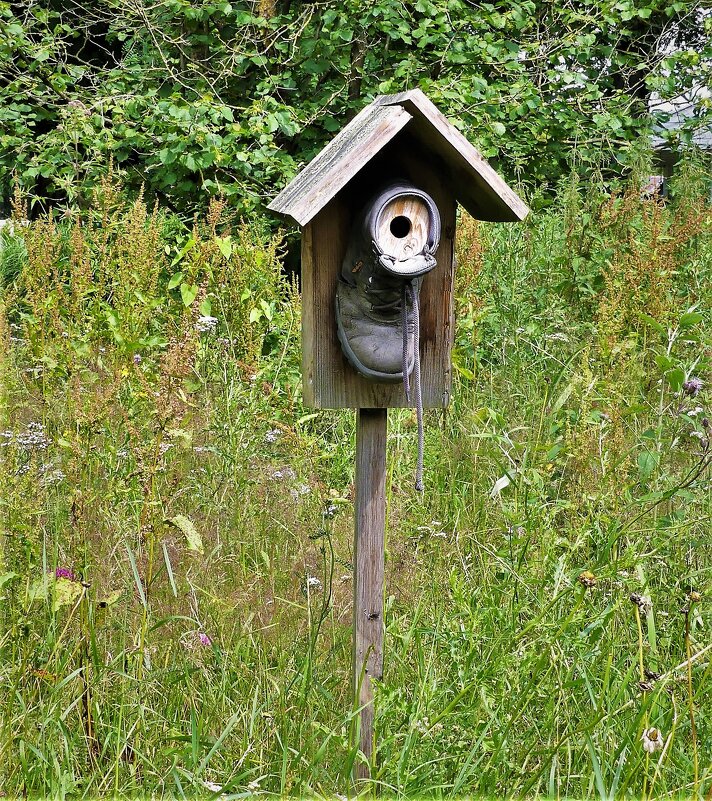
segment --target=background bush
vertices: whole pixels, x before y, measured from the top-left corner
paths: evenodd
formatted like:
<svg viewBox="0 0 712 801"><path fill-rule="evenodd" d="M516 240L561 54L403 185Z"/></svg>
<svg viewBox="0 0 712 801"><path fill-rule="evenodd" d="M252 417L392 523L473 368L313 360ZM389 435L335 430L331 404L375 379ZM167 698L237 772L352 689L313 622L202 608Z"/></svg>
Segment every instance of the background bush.
<svg viewBox="0 0 712 801"><path fill-rule="evenodd" d="M169 0L165 2L97 0L28 0L0 3L0 205L8 208L14 175L31 195L32 208L58 204L70 210L87 202L110 156L127 184L188 218L213 195L222 195L243 214L258 209L374 95L420 87L445 111L509 180L529 187L550 186L574 168L584 175L600 169L606 178L629 170L639 144L648 147L653 121L648 110L651 96L670 98L709 82L711 18L699 0L515 0L473 3L462 0L419 0L405 3L305 2L298 0ZM689 127L671 133L673 149L686 142L700 119L691 119ZM699 99L698 114L709 112L709 99Z"/></svg>

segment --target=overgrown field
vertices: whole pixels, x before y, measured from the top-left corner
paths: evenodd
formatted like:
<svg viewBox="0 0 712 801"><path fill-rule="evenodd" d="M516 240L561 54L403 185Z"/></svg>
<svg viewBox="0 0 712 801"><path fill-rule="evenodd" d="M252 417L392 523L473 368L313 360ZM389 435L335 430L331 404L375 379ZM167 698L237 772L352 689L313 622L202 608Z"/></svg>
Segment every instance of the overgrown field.
<svg viewBox="0 0 712 801"><path fill-rule="evenodd" d="M219 201L192 228L137 199L126 200L109 175L91 207L72 218L24 220L23 200L17 198L15 223L0 232L0 787L5 795L93 797L100 794L165 793L177 796L263 792L323 797L347 792L355 752L349 687L354 414L303 409L299 373L300 296L281 271L282 240L257 224L240 224ZM706 177L687 168L667 202L643 198L633 185L617 194L569 182L556 202L517 227L460 220L454 398L447 413L426 413L426 489L422 498L413 488L416 436L414 411L392 411L389 416L386 640L385 675L377 690L378 786L385 795L708 797L712 786L712 545L710 541L712 220Z"/></svg>

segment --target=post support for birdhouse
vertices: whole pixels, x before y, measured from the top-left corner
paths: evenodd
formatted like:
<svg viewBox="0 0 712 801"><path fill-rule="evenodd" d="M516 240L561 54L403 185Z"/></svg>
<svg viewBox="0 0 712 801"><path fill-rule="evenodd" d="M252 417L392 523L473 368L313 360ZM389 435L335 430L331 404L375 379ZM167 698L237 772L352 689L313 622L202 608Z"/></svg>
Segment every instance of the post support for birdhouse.
<svg viewBox="0 0 712 801"><path fill-rule="evenodd" d="M347 315L340 316L349 304L366 309L366 295L361 296L358 280L350 280L363 266L356 227L367 200L377 198L387 185L413 185L412 206L382 207L377 231L368 233L383 257L403 263L416 256L433 258L418 290L418 354L422 408L447 408L451 392L451 353L454 341L454 245L457 226L456 205L459 203L476 219L513 223L524 219L530 210L457 128L438 109L419 88L395 95L377 97L343 128L279 194L267 208L298 223L302 229L302 379L304 405L307 408L357 408L356 510L354 547L353 674L355 721L360 723L358 745L366 759L356 759L354 772L356 780L371 779L371 768L376 761L372 680L382 678L384 637L384 528L385 528L386 426L388 408L410 407L410 401L401 382L376 379L380 371L369 367L370 372L360 368L356 354L343 350L348 345ZM440 226L433 226L436 215L430 208L426 230L414 223L419 202L427 195L436 209ZM407 231L391 227L397 218L406 217L412 228ZM379 263L389 274L396 262ZM373 335L375 349L384 344ZM346 258L358 257L356 263L345 264ZM368 325L360 326L360 334L368 330ZM393 377L392 364L386 377Z"/></svg>
<svg viewBox="0 0 712 801"><path fill-rule="evenodd" d="M368 761L356 760L354 777L357 781L370 779L370 769L374 756L374 709L372 679L381 679L383 670L385 506L387 409L371 409L359 408L357 414L356 446L354 572L353 634L353 662L352 677L355 707L358 711L359 748Z"/></svg>

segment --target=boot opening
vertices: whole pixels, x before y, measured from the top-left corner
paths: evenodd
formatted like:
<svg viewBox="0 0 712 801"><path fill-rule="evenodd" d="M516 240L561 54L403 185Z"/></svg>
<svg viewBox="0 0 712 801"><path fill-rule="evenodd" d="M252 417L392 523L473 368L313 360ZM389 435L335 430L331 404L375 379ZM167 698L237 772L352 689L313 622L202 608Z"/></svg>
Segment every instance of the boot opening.
<svg viewBox="0 0 712 801"><path fill-rule="evenodd" d="M411 232L411 222L409 218L402 215L398 215L391 220L390 225L390 231L393 236L399 239L405 238Z"/></svg>

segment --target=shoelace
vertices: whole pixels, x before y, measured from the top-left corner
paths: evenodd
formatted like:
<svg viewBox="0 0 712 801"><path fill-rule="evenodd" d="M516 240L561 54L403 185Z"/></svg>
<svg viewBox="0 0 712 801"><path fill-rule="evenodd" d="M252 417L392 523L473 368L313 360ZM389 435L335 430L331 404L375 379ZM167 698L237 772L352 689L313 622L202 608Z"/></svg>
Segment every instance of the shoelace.
<svg viewBox="0 0 712 801"><path fill-rule="evenodd" d="M408 371L408 334L409 322L408 301L410 301L413 313L414 360L413 371L416 413L418 434L418 446L415 487L418 492L424 492L423 476L424 448L424 435L422 394L420 368L419 341L419 307L418 294L411 280L403 283L402 321L403 335L403 357L402 366L404 389L407 402L410 403L410 381Z"/></svg>
<svg viewBox="0 0 712 801"><path fill-rule="evenodd" d="M424 470L424 430L419 345L419 304L418 293L412 282L418 279L403 280L401 293L395 294L393 286L367 286L367 291L374 299L371 304L373 310L383 313L401 312L403 336L402 365L403 383L406 401L411 403L411 388L408 370L408 335L411 322L413 327L414 351L413 379L418 435L418 444L415 487L418 492L424 492L423 474ZM412 310L412 318L409 312L409 303Z"/></svg>

